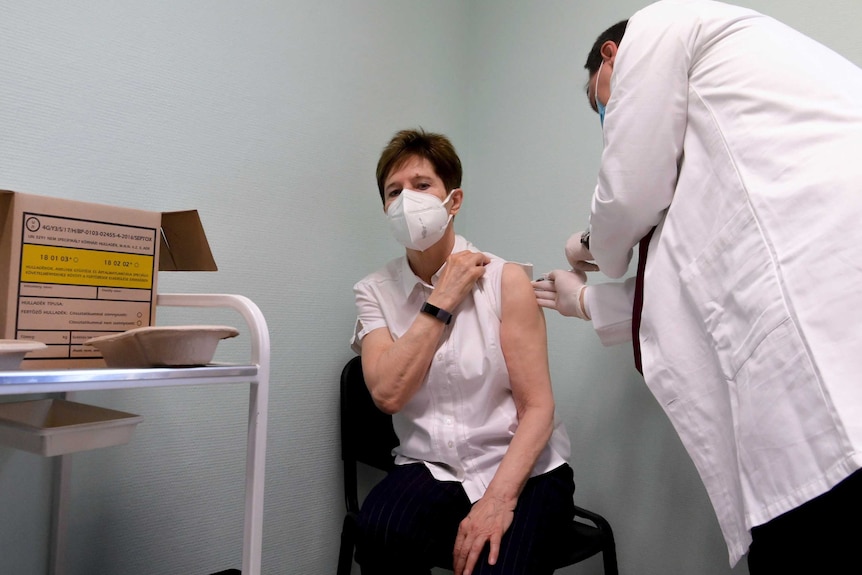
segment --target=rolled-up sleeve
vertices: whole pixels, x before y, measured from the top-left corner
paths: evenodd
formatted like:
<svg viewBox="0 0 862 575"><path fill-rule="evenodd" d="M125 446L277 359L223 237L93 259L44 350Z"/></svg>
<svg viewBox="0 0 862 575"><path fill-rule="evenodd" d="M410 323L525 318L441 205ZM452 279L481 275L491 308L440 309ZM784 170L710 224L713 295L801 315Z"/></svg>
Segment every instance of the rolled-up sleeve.
<svg viewBox="0 0 862 575"><path fill-rule="evenodd" d="M593 326L601 342L605 347L632 341L632 314L635 285L635 278L630 278L623 282L616 282L592 285L585 291L586 304L590 312Z"/></svg>
<svg viewBox="0 0 862 575"><path fill-rule="evenodd" d="M382 327L387 327L380 304L370 284L366 282L360 282L353 286L357 311L357 317L354 328L354 332L350 340L350 348L356 353L361 353L361 342L366 334Z"/></svg>

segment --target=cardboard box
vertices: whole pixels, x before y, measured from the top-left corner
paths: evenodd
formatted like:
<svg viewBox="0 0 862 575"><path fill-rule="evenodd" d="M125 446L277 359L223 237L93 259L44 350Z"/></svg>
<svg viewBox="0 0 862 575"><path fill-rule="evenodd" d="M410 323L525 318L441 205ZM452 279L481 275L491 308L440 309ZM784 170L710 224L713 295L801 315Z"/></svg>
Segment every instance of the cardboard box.
<svg viewBox="0 0 862 575"><path fill-rule="evenodd" d="M0 403L0 444L45 456L53 456L117 445L125 444L129 442L138 423L143 420L142 416L86 404L57 399L43 399L18 402Z"/></svg>
<svg viewBox="0 0 862 575"><path fill-rule="evenodd" d="M197 210L162 213L0 190L0 338L34 340L47 344L47 348L27 355L21 365L22 369L56 369L74 367L105 367L100 352L82 342L97 336L155 324L158 271L217 271Z"/></svg>

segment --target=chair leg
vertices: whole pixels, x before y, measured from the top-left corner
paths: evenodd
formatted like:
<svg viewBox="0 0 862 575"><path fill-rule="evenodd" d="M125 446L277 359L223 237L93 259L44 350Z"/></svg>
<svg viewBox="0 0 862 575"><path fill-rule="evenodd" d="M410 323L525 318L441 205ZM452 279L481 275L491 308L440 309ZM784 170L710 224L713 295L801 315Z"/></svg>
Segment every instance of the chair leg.
<svg viewBox="0 0 862 575"><path fill-rule="evenodd" d="M345 518L343 524L339 554L337 575L350 575L352 567L355 544L356 528L354 517L349 514Z"/></svg>
<svg viewBox="0 0 862 575"><path fill-rule="evenodd" d="M614 542L612 541L606 545L602 552L604 575L618 575L618 568Z"/></svg>

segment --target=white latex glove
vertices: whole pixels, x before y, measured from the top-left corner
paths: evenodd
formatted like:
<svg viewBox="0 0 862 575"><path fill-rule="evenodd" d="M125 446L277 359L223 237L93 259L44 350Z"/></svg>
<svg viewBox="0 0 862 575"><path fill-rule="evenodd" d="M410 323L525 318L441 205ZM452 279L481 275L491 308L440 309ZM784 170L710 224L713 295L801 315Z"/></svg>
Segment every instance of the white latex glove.
<svg viewBox="0 0 862 575"><path fill-rule="evenodd" d="M584 307L583 292L586 288L586 274L582 271L554 270L532 283L538 304L542 307L556 310L562 315L570 317L577 317L584 320L591 320Z"/></svg>
<svg viewBox="0 0 862 575"><path fill-rule="evenodd" d="M580 271L599 271L599 267L594 263L592 263L593 257L589 250L581 242L581 238L584 232L580 231L570 236L566 243L565 249L566 257L573 270Z"/></svg>

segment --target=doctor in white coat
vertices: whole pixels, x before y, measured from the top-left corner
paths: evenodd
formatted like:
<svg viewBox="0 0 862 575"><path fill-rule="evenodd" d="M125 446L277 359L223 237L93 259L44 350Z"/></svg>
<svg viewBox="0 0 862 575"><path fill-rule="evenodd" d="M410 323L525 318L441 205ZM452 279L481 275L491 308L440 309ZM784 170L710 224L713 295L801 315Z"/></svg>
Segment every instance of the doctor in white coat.
<svg viewBox="0 0 862 575"><path fill-rule="evenodd" d="M627 274L634 247L652 230L643 272L642 311L638 341L645 381L673 423L704 482L726 540L732 566L747 552L750 573L803 572L858 572L862 501L862 462L862 70L820 44L770 18L747 9L705 0L660 0L599 36L585 66L590 72L588 99L603 121L604 147L586 238L576 233L565 250L574 271L556 270L533 285L540 305L592 321L604 343L618 343L630 335L634 281L585 287L583 270L598 269L614 279Z"/></svg>

